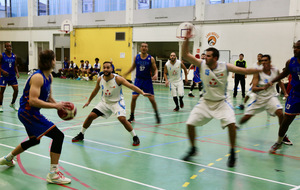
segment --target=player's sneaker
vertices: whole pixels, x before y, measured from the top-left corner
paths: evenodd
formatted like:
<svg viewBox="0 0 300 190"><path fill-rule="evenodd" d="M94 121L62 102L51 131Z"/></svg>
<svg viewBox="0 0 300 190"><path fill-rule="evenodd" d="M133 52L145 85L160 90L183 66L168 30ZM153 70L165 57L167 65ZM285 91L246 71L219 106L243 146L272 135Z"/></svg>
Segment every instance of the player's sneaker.
<svg viewBox="0 0 300 190"><path fill-rule="evenodd" d="M15 107L15 104L10 104L9 107L10 107L16 111L18 111L18 108Z"/></svg>
<svg viewBox="0 0 300 190"><path fill-rule="evenodd" d="M49 183L62 184L66 184L71 183L71 179L64 177L64 175L57 169L56 171L52 173L53 172L48 173L47 178L47 182Z"/></svg>
<svg viewBox="0 0 300 190"><path fill-rule="evenodd" d="M271 154L276 153L276 150L281 148L282 144L281 142L280 144L276 142L271 148L270 147L269 153L273 153Z"/></svg>
<svg viewBox="0 0 300 190"><path fill-rule="evenodd" d="M183 108L184 107L184 103L182 102L180 102L180 108Z"/></svg>
<svg viewBox="0 0 300 190"><path fill-rule="evenodd" d="M234 167L235 165L236 160L235 153L234 151L231 151L229 158L228 156L227 166L230 167Z"/></svg>
<svg viewBox="0 0 300 190"><path fill-rule="evenodd" d="M202 90L199 94L200 99L203 95L203 94Z"/></svg>
<svg viewBox="0 0 300 190"><path fill-rule="evenodd" d="M139 146L140 142L139 138L137 137L139 136L134 136L133 139L133 144L131 145L135 146Z"/></svg>
<svg viewBox="0 0 300 190"><path fill-rule="evenodd" d="M189 151L182 159L182 160L186 161L190 161L191 159L191 157L195 156L197 153L197 148L195 147L191 147Z"/></svg>
<svg viewBox="0 0 300 190"><path fill-rule="evenodd" d="M80 133L72 139L72 143L73 142L83 141L84 137L84 133L83 135L80 131Z"/></svg>
<svg viewBox="0 0 300 190"><path fill-rule="evenodd" d="M288 135L285 135L282 141L284 144L289 145L293 145L292 141L290 141L288 137L286 136Z"/></svg>
<svg viewBox="0 0 300 190"><path fill-rule="evenodd" d="M176 107L172 110L176 112L179 111L179 107Z"/></svg>
<svg viewBox="0 0 300 190"><path fill-rule="evenodd" d="M0 112L3 112L3 108L4 107L0 106Z"/></svg>
<svg viewBox="0 0 300 190"><path fill-rule="evenodd" d="M191 97L196 97L191 93L189 93L188 96Z"/></svg>
<svg viewBox="0 0 300 190"><path fill-rule="evenodd" d="M11 167L16 165L15 164L13 160L7 160L5 156L1 158L0 159L0 165L6 165Z"/></svg>
<svg viewBox="0 0 300 190"><path fill-rule="evenodd" d="M161 123L161 118L160 120L159 114L156 114L156 123L159 124Z"/></svg>
<svg viewBox="0 0 300 190"><path fill-rule="evenodd" d="M133 123L131 122L135 120L135 119L133 114L131 114L129 120L128 118L128 122Z"/></svg>

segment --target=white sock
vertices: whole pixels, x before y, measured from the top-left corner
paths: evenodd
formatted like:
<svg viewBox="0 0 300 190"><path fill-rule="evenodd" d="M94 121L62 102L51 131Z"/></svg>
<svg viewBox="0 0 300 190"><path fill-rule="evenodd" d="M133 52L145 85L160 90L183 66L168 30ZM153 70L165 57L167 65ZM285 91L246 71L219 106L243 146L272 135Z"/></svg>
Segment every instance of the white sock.
<svg viewBox="0 0 300 190"><path fill-rule="evenodd" d="M7 160L12 160L14 157L14 155L10 152L6 157Z"/></svg>
<svg viewBox="0 0 300 190"><path fill-rule="evenodd" d="M51 164L50 167L50 172L53 173L58 169L58 164Z"/></svg>
<svg viewBox="0 0 300 190"><path fill-rule="evenodd" d="M280 144L281 144L284 137L282 137L278 136L278 138L277 143Z"/></svg>
<svg viewBox="0 0 300 190"><path fill-rule="evenodd" d="M130 130L130 134L133 136L137 136L134 130L134 128L131 132Z"/></svg>
<svg viewBox="0 0 300 190"><path fill-rule="evenodd" d="M81 133L84 134L87 129L83 127L82 126Z"/></svg>
<svg viewBox="0 0 300 190"><path fill-rule="evenodd" d="M193 92L191 91L188 93L191 94Z"/></svg>

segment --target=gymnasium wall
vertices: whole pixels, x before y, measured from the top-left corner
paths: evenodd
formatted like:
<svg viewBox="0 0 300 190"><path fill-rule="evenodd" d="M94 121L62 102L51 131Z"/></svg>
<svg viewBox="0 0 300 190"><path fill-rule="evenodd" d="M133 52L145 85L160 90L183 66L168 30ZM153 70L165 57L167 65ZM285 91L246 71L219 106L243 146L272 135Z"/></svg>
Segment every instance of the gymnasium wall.
<svg viewBox="0 0 300 190"><path fill-rule="evenodd" d="M131 26L126 28L89 28L75 29L70 36L70 56L73 61L78 65L80 64L80 60L88 60L93 65L97 56L100 60L101 66L102 69L102 63L105 61L110 61L112 58L115 69L122 69L121 75L122 74L127 71L130 67L132 63L132 30ZM115 41L115 32L125 32L125 41Z"/></svg>

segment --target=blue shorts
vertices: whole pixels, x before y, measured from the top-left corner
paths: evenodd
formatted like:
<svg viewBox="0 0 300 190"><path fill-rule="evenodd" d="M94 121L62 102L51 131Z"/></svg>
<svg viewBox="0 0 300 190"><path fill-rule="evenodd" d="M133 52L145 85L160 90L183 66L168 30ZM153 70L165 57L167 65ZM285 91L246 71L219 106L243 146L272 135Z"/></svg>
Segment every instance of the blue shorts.
<svg viewBox="0 0 300 190"><path fill-rule="evenodd" d="M196 84L197 83L201 82L200 76L198 71L197 73L195 70L193 80Z"/></svg>
<svg viewBox="0 0 300 190"><path fill-rule="evenodd" d="M134 85L138 87L144 91L146 93L148 93L154 95L153 85L152 83L152 79L142 79L136 78L134 82ZM132 92L133 95L138 95L138 93L136 92Z"/></svg>
<svg viewBox="0 0 300 190"><path fill-rule="evenodd" d="M0 79L0 87L6 87L7 85L12 86L18 86L17 78L15 77L9 77L1 76Z"/></svg>
<svg viewBox="0 0 300 190"><path fill-rule="evenodd" d="M287 99L285 106L285 113L288 115L299 115L300 113L300 98L299 94L297 94L293 91L291 91Z"/></svg>
<svg viewBox="0 0 300 190"><path fill-rule="evenodd" d="M55 124L50 121L37 111L30 111L23 109L20 108L18 111L18 117L25 127L26 130L29 137L35 137L39 140L40 138L46 134L52 129L55 127L56 127Z"/></svg>

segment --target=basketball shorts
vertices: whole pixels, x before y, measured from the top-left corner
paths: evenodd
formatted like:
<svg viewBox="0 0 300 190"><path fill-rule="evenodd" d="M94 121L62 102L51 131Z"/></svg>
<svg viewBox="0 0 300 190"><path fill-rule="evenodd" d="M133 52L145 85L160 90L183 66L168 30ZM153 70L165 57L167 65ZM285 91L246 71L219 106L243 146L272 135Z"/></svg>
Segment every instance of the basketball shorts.
<svg viewBox="0 0 300 190"><path fill-rule="evenodd" d="M35 136L38 140L39 139L46 134L52 129L57 126L52 122L50 121L39 112L34 112L23 109L19 109L18 112L18 117L25 127L26 130L29 137Z"/></svg>
<svg viewBox="0 0 300 190"><path fill-rule="evenodd" d="M170 87L171 95L174 97L180 96L184 96L184 90L183 81L179 81L181 82L170 82L169 87Z"/></svg>
<svg viewBox="0 0 300 190"><path fill-rule="evenodd" d="M201 98L197 105L195 105L189 116L188 120L187 120L186 124L196 126L202 126L204 125L214 118L219 120L221 121L221 125L223 129L228 125L232 123L236 123L236 120L233 106L226 100L227 99L216 102L209 101L204 99L205 98Z"/></svg>
<svg viewBox="0 0 300 190"><path fill-rule="evenodd" d="M104 114L103 117L107 119L108 118L113 114L118 116L116 117L125 116L126 118L125 104L124 100L121 100L121 101L114 103L107 103L102 101L95 106L94 109L96 109L100 111L100 112Z"/></svg>
<svg viewBox="0 0 300 190"><path fill-rule="evenodd" d="M152 83L152 79L142 79L136 78L134 82L134 85L138 87L144 91L146 93L148 93L154 95L153 85ZM132 92L133 95L138 95L138 93L136 92Z"/></svg>
<svg viewBox="0 0 300 190"><path fill-rule="evenodd" d="M287 99L285 106L285 114L292 115L299 115L300 113L300 98L299 94L294 93L294 91L291 91Z"/></svg>
<svg viewBox="0 0 300 190"><path fill-rule="evenodd" d="M194 72L193 82L194 81L196 83L200 83L201 81L200 77L199 72Z"/></svg>
<svg viewBox="0 0 300 190"><path fill-rule="evenodd" d="M256 98L253 102L249 104L245 111L244 115L254 115L259 113L265 110L272 116L275 116L275 112L279 109L281 109L283 108L279 101L277 97L265 98L261 98L258 96L256 96Z"/></svg>
<svg viewBox="0 0 300 190"><path fill-rule="evenodd" d="M0 76L0 87L6 87L7 85L10 86L18 86L17 78L15 77L6 77L2 76L1 78Z"/></svg>

